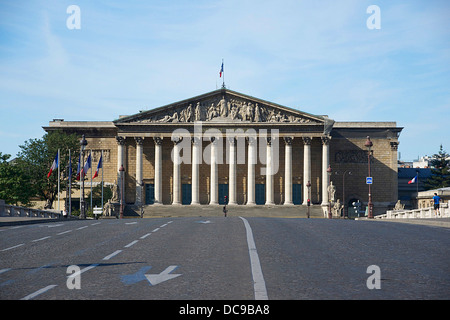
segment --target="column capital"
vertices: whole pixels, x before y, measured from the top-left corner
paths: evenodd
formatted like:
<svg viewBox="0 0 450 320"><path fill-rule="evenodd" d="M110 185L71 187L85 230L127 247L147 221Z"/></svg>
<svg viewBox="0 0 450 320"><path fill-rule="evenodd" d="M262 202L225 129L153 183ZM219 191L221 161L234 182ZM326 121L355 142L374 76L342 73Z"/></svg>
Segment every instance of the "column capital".
<svg viewBox="0 0 450 320"><path fill-rule="evenodd" d="M116 140L118 144L119 145L123 145L121 146L125 145L125 142L126 138L122 136L116 136Z"/></svg>
<svg viewBox="0 0 450 320"><path fill-rule="evenodd" d="M329 145L330 139L331 141L331 136L322 136L321 139L323 145Z"/></svg>
<svg viewBox="0 0 450 320"><path fill-rule="evenodd" d="M174 144L175 145L179 144L183 139L183 137L181 136L175 136L177 137L172 137L172 139L171 139Z"/></svg>
<svg viewBox="0 0 450 320"><path fill-rule="evenodd" d="M312 140L312 137L302 137L302 142L303 140L304 145L310 145Z"/></svg>
<svg viewBox="0 0 450 320"><path fill-rule="evenodd" d="M194 145L198 146L201 145L202 141L201 138L197 137L192 137L191 139L191 143Z"/></svg>
<svg viewBox="0 0 450 320"><path fill-rule="evenodd" d="M135 140L137 145L143 145L144 138L142 137L134 137L134 141Z"/></svg>
<svg viewBox="0 0 450 320"><path fill-rule="evenodd" d="M233 146L235 146L237 141L235 137L228 137L227 139L229 144Z"/></svg>
<svg viewBox="0 0 450 320"><path fill-rule="evenodd" d="M153 137L153 138L155 145L162 145L163 139L163 137Z"/></svg>
<svg viewBox="0 0 450 320"><path fill-rule="evenodd" d="M286 145L290 145L288 146L292 145L292 144L294 137L283 137L283 139Z"/></svg>
<svg viewBox="0 0 450 320"><path fill-rule="evenodd" d="M257 141L257 138L255 137L245 137L245 138L249 145L255 145Z"/></svg>

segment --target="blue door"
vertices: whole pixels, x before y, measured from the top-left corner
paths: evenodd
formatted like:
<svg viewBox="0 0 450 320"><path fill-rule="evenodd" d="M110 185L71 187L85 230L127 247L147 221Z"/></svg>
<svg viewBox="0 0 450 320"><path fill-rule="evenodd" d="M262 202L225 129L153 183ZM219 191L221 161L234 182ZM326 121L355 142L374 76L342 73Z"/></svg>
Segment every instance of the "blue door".
<svg viewBox="0 0 450 320"><path fill-rule="evenodd" d="M255 187L255 203L258 205L264 205L265 203L265 185L263 184L256 184Z"/></svg>
<svg viewBox="0 0 450 320"><path fill-rule="evenodd" d="M295 205L299 205L302 204L302 185L300 184L293 184L292 189L293 204Z"/></svg>
<svg viewBox="0 0 450 320"><path fill-rule="evenodd" d="M154 204L154 184L145 184L145 203L148 204Z"/></svg>
<svg viewBox="0 0 450 320"><path fill-rule="evenodd" d="M182 184L182 203L183 205L187 205L191 204L192 196L192 191L191 184Z"/></svg>
<svg viewBox="0 0 450 320"><path fill-rule="evenodd" d="M228 188L228 184L219 184L218 187L219 187L218 191L219 197L219 204L224 205L222 204L227 204L229 199L228 198L228 194L229 189Z"/></svg>

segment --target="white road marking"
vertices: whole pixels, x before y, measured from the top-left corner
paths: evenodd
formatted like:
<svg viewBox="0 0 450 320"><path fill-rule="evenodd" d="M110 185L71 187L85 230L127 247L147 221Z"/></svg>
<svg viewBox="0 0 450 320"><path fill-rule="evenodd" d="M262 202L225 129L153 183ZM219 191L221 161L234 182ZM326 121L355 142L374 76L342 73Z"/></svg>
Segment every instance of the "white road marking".
<svg viewBox="0 0 450 320"><path fill-rule="evenodd" d="M56 234L59 235L60 235L71 232L74 230L68 230L63 232Z"/></svg>
<svg viewBox="0 0 450 320"><path fill-rule="evenodd" d="M13 249L24 245L23 243L12 247L10 247L2 250L0 251L5 251Z"/></svg>
<svg viewBox="0 0 450 320"><path fill-rule="evenodd" d="M80 230L88 227L89 226L85 226L81 227L76 229L76 230Z"/></svg>
<svg viewBox="0 0 450 320"><path fill-rule="evenodd" d="M260 263L259 258L253 236L252 230L248 222L245 218L239 217L243 220L246 230L247 240L250 258L251 267L254 284L255 300L268 300L268 297L264 279Z"/></svg>
<svg viewBox="0 0 450 320"><path fill-rule="evenodd" d="M35 242L43 240L50 238L51 238L51 236L47 236L39 239L32 240L32 242Z"/></svg>
<svg viewBox="0 0 450 320"><path fill-rule="evenodd" d="M159 230L161 228L157 228L152 231L153 232L155 232Z"/></svg>
<svg viewBox="0 0 450 320"><path fill-rule="evenodd" d="M127 225L137 224L137 222L127 222L129 223L124 223Z"/></svg>
<svg viewBox="0 0 450 320"><path fill-rule="evenodd" d="M150 235L152 234L150 233L148 233L140 237L140 239L144 239Z"/></svg>
<svg viewBox="0 0 450 320"><path fill-rule="evenodd" d="M126 244L125 248L129 248L130 247L139 241L137 240L135 240L133 241L127 245Z"/></svg>
<svg viewBox="0 0 450 320"><path fill-rule="evenodd" d="M161 225L160 228L162 228L168 225L166 224L168 223Z"/></svg>
<svg viewBox="0 0 450 320"><path fill-rule="evenodd" d="M89 270L94 268L100 264L93 264L83 269L68 276L68 278L73 278Z"/></svg>
<svg viewBox="0 0 450 320"><path fill-rule="evenodd" d="M37 296L57 286L58 285L50 285L37 291L21 299L22 300L28 300L32 299Z"/></svg>
<svg viewBox="0 0 450 320"><path fill-rule="evenodd" d="M103 260L108 260L115 256L121 252L122 252L122 250L118 250L109 255L103 258Z"/></svg>
<svg viewBox="0 0 450 320"><path fill-rule="evenodd" d="M91 226L97 225L102 223L100 222L95 223L91 224Z"/></svg>
<svg viewBox="0 0 450 320"><path fill-rule="evenodd" d="M8 268L0 270L0 274L1 274L10 270L11 270L11 268Z"/></svg>

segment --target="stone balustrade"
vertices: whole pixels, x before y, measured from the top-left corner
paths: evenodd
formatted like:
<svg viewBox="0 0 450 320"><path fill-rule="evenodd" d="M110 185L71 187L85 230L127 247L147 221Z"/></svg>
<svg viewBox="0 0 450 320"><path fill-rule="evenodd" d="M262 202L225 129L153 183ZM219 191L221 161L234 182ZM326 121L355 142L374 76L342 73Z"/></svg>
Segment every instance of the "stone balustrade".
<svg viewBox="0 0 450 320"><path fill-rule="evenodd" d="M39 209L22 207L18 206L5 204L4 200L0 200L0 217L25 217L48 218L52 218L56 219L63 218L62 214L54 211L48 210L43 210Z"/></svg>
<svg viewBox="0 0 450 320"><path fill-rule="evenodd" d="M430 207L410 210L389 210L384 214L375 216L374 218L379 219L412 219L433 218L450 217L450 209L449 203L441 203L439 211L440 211L440 215L436 217L434 207Z"/></svg>

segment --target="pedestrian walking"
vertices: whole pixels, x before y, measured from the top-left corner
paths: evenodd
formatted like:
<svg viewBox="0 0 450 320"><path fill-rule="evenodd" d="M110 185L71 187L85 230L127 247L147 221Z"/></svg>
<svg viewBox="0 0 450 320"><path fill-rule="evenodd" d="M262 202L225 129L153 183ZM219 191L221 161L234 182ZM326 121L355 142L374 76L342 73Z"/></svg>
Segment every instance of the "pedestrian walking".
<svg viewBox="0 0 450 320"><path fill-rule="evenodd" d="M227 213L228 211L226 207L226 205L224 205L223 209L224 217L227 217Z"/></svg>
<svg viewBox="0 0 450 320"><path fill-rule="evenodd" d="M438 193L434 193L433 199L434 205L434 207L435 217L439 215L440 217L439 205L440 207L440 202L441 198L436 194Z"/></svg>

